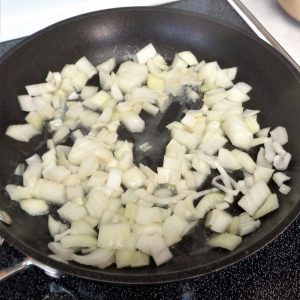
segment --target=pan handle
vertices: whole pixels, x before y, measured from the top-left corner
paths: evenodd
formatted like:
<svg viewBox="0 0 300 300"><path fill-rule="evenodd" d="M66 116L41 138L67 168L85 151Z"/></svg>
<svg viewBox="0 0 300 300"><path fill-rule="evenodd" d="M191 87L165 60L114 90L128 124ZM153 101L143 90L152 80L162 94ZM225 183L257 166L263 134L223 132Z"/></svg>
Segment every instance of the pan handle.
<svg viewBox="0 0 300 300"><path fill-rule="evenodd" d="M0 270L0 282L8 278L9 277L14 275L24 270L28 267L33 264L32 260L28 257L26 257L23 261L19 263L14 266L6 268Z"/></svg>

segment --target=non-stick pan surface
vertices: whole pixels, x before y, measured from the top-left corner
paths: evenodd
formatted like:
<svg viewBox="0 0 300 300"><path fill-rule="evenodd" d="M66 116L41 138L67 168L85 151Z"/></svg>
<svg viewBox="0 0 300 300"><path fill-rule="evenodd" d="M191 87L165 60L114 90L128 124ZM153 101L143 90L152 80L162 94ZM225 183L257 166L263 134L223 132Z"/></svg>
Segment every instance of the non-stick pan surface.
<svg viewBox="0 0 300 300"><path fill-rule="evenodd" d="M8 53L0 62L0 102L1 108L0 123L1 127L0 140L0 179L1 195L0 208L8 212L14 221L10 227L0 224L0 233L11 245L25 254L43 263L67 273L90 279L116 283L158 283L192 277L219 269L243 258L267 244L288 226L299 212L300 176L299 162L300 156L300 89L299 76L293 68L282 56L266 45L242 32L206 17L174 10L157 8L130 8L97 12L73 18L50 27L34 35ZM206 234L200 225L172 250L175 259L158 268L153 265L143 268L118 270L114 267L103 270L72 264L63 264L46 257L50 254L47 245L51 239L47 229L47 217L31 217L22 211L17 203L9 200L4 191L5 185L13 180L12 173L17 164L41 147L46 138L34 138L29 144L19 143L4 136L8 124L23 123L24 113L20 111L16 96L25 92L24 85L43 81L48 71L59 71L65 63L72 63L85 54L95 65L114 55L120 62L151 41L160 53L169 59L178 51L191 50L198 58L208 61L217 60L222 67L238 66L238 80L248 82L254 89L250 92L251 101L246 104L247 107L261 110L260 118L262 126L270 125L274 127L280 125L285 126L289 133L288 151L292 153L293 158L289 174L292 178L292 192L286 196L280 196L280 209L263 219L261 228L256 232L246 237L242 245L232 252L206 248ZM162 145L166 137L161 134L161 127L151 123L153 127L142 138ZM158 157L163 153L163 147L156 147L157 153L153 153L152 164L159 163ZM176 112L169 111L166 121L171 120Z"/></svg>

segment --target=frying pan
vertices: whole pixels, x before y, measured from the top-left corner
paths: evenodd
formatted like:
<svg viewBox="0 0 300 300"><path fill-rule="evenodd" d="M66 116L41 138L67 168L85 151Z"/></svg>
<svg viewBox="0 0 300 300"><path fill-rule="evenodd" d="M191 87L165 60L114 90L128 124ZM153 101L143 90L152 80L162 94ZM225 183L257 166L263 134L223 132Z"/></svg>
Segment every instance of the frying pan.
<svg viewBox="0 0 300 300"><path fill-rule="evenodd" d="M1 70L0 79L1 130L0 135L1 146L0 151L0 180L1 194L0 209L5 211L11 216L12 224L8 226L0 222L0 234L7 242L30 258L16 268L21 269L33 262L41 266L49 272L57 270L61 272L99 281L130 284L157 283L189 278L217 270L236 262L263 247L285 229L299 213L300 177L300 124L298 120L300 111L300 88L299 75L286 59L270 47L256 39L240 31L209 18L181 11L159 8L129 8L96 12L67 20L50 27L34 35L16 47L3 57L0 63ZM287 147L293 158L288 175L292 177L292 192L286 196L279 195L280 209L264 218L260 230L244 238L243 244L231 253L206 247L206 233L200 225L172 249L174 256L173 260L159 267L152 266L133 269L117 269L113 266L104 270L87 267L74 263L64 264L49 258L48 242L52 241L47 229L47 217L30 217L20 209L18 203L9 200L4 190L5 185L13 180L12 176L14 167L42 146L46 138L41 137L35 138L28 144L20 143L8 138L4 135L7 125L24 122L24 113L20 111L17 101L17 95L24 93L24 85L43 81L49 70L60 70L65 63L72 63L85 54L95 65L114 55L120 62L151 41L160 53L169 60L177 51L190 50L199 58L208 61L217 60L222 67L239 66L238 81L248 82L254 88L251 92L251 101L247 103L247 107L261 110L260 119L262 126L270 125L274 127L281 125L287 128L290 140ZM160 145L160 139L166 139L160 134L161 128L152 124L153 128L143 137ZM158 146L153 154L154 163L158 163L159 151L161 156L163 148ZM167 120L174 119L173 112L168 110ZM3 278L9 272L3 270L0 274Z"/></svg>

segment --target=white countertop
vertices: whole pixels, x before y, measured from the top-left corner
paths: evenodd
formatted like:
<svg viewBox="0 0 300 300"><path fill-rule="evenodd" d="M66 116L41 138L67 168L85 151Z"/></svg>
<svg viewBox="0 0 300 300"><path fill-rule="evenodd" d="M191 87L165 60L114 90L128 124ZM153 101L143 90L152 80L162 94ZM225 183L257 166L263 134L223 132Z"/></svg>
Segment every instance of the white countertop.
<svg viewBox="0 0 300 300"><path fill-rule="evenodd" d="M79 0L0 0L1 9L0 32L0 42L26 36L57 22L74 16L94 11L111 8L135 6L146 6L162 4L166 2L171 2L175 0L166 1L162 0Z"/></svg>
<svg viewBox="0 0 300 300"><path fill-rule="evenodd" d="M285 13L278 4L276 0L239 0L269 33L280 45L300 67L300 22L298 22Z"/></svg>

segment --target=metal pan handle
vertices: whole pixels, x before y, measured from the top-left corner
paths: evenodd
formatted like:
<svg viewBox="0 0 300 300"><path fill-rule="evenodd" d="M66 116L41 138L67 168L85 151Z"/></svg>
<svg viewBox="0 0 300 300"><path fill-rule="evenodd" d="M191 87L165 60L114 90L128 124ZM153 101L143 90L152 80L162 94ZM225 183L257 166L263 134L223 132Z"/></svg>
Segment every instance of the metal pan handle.
<svg viewBox="0 0 300 300"><path fill-rule="evenodd" d="M23 261L11 267L5 268L0 270L0 282L8 278L9 277L14 275L24 270L34 263L32 261L29 257L26 257Z"/></svg>

